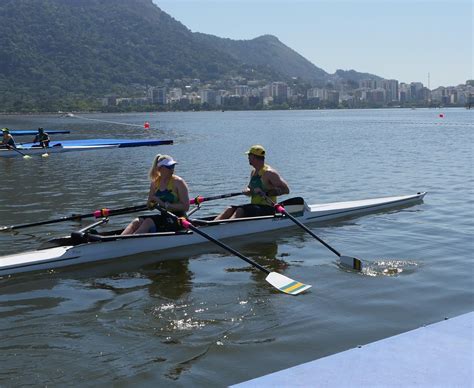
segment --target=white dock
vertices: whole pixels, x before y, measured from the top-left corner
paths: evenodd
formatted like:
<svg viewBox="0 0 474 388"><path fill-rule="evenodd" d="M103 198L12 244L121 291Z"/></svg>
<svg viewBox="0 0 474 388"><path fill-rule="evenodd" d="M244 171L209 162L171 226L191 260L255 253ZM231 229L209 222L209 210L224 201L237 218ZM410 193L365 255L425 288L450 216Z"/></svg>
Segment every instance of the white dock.
<svg viewBox="0 0 474 388"><path fill-rule="evenodd" d="M473 331L474 311L454 318L449 319L388 338L274 373L232 386L237 388L264 387L406 387L474 387L473 376Z"/></svg>

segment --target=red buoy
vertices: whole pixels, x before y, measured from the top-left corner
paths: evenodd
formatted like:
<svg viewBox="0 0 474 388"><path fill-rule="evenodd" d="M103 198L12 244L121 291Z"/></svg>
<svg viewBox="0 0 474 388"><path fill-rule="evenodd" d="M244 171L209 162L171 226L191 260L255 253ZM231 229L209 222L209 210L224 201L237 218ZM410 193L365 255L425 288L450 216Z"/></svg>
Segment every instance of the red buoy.
<svg viewBox="0 0 474 388"><path fill-rule="evenodd" d="M147 120L144 124L144 128L147 129L151 128L150 127L150 125L148 121Z"/></svg>
<svg viewBox="0 0 474 388"><path fill-rule="evenodd" d="M444 118L444 114L442 113L440 113L439 116L440 118Z"/></svg>

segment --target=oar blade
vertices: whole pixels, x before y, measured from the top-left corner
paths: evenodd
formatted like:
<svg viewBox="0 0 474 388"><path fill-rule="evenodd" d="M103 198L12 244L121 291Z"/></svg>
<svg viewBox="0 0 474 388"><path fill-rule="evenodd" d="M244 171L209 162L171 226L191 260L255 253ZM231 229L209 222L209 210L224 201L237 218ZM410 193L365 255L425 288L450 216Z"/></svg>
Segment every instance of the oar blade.
<svg viewBox="0 0 474 388"><path fill-rule="evenodd" d="M344 266L354 270L361 271L363 267L363 265L362 261L354 257L352 257L341 255L340 258L340 264Z"/></svg>
<svg viewBox="0 0 474 388"><path fill-rule="evenodd" d="M311 288L311 285L307 285L294 280L281 274L274 272L268 274L265 280L280 291L292 295L296 295L301 293Z"/></svg>

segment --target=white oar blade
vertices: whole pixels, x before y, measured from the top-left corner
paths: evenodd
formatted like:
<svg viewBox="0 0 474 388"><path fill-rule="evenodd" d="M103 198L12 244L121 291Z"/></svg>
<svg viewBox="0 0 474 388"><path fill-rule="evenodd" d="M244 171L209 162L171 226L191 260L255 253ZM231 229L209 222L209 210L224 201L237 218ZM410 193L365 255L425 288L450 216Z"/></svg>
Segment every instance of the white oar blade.
<svg viewBox="0 0 474 388"><path fill-rule="evenodd" d="M340 256L340 264L344 266L354 270L361 271L363 267L362 261L354 257L345 256L341 255L343 256Z"/></svg>
<svg viewBox="0 0 474 388"><path fill-rule="evenodd" d="M305 291L311 287L311 285L307 285L294 280L290 278L275 272L271 272L266 278L266 281L276 288L282 292L292 295L296 295Z"/></svg>

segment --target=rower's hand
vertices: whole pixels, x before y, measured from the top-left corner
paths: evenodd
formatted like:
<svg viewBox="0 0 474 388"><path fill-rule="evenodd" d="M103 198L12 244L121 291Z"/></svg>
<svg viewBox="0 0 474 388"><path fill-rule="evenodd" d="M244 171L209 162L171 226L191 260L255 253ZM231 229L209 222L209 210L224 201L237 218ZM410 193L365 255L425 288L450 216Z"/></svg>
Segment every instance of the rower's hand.
<svg viewBox="0 0 474 388"><path fill-rule="evenodd" d="M242 189L242 193L245 195L250 196L252 195L252 190L250 188L246 187L243 191Z"/></svg>
<svg viewBox="0 0 474 388"><path fill-rule="evenodd" d="M167 207L165 205L165 202L158 198L156 199L156 203L159 207L163 208Z"/></svg>
<svg viewBox="0 0 474 388"><path fill-rule="evenodd" d="M151 210L155 209L157 205L157 202L153 200L149 201L148 200L147 205L148 209Z"/></svg>
<svg viewBox="0 0 474 388"><path fill-rule="evenodd" d="M266 196L266 193L260 188L256 188L253 190L253 194L256 195L258 195L262 197Z"/></svg>

